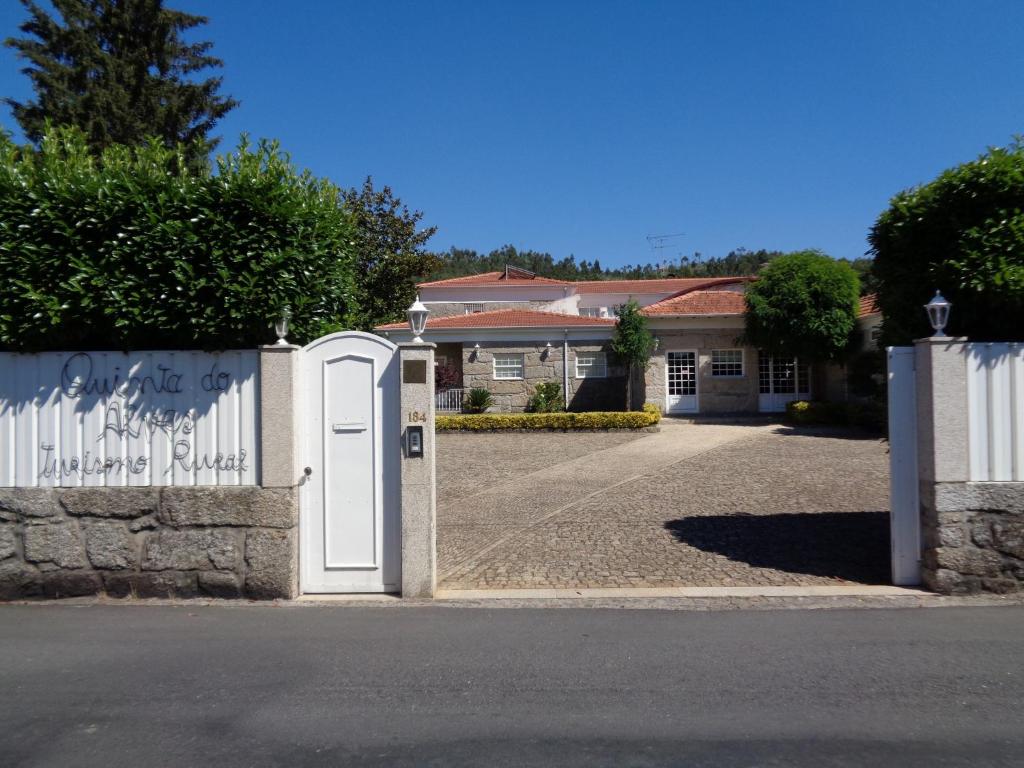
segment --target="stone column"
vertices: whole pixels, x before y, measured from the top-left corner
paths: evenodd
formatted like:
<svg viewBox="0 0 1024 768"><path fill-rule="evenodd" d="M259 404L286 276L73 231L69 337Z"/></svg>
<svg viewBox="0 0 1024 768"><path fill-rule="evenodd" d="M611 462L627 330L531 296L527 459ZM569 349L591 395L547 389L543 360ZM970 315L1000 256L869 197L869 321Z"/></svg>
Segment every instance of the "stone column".
<svg viewBox="0 0 1024 768"><path fill-rule="evenodd" d="M260 483L263 487L292 487L298 483L298 455L297 444L298 422L298 388L299 346L287 344L260 346L260 390L261 460Z"/></svg>
<svg viewBox="0 0 1024 768"><path fill-rule="evenodd" d="M401 468L402 556L402 596L407 597L433 597L436 586L436 471L434 359L435 343L405 343L399 345L401 384L402 451ZM408 457L409 427L423 427L423 456Z"/></svg>
<svg viewBox="0 0 1024 768"><path fill-rule="evenodd" d="M918 443L921 517L923 537L922 581L928 587L941 593L1014 592L1024 588L1024 481L971 481L968 380L969 346L961 339L927 339L917 342L915 350L918 408Z"/></svg>

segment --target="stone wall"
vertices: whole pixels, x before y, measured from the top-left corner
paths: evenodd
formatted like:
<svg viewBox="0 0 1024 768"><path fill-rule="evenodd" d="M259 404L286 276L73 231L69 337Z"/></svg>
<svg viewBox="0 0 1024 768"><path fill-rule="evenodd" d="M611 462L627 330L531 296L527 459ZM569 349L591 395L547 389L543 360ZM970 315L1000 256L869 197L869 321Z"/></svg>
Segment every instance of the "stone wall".
<svg viewBox="0 0 1024 768"><path fill-rule="evenodd" d="M463 346L463 388L485 388L492 393L495 403L492 412L523 412L536 385L543 382L554 381L563 386L563 349L561 340L553 336L551 349L542 343L533 344L518 342L489 342L477 352L470 343ZM625 394L625 370L616 364L608 342L570 342L568 389L568 408L573 411L596 410L623 410ZM575 376L575 353L586 351L605 351L608 361L608 376L602 379L592 378L578 380ZM525 378L521 380L495 380L493 370L493 354L502 352L523 353Z"/></svg>
<svg viewBox="0 0 1024 768"><path fill-rule="evenodd" d="M0 599L83 596L103 593L115 597L190 597L201 595L216 597L289 598L297 595L297 489L246 487L142 487L138 488L0 488Z"/></svg>
<svg viewBox="0 0 1024 768"><path fill-rule="evenodd" d="M922 580L927 587L940 593L1015 592L1024 587L1024 482L921 482L923 551Z"/></svg>
<svg viewBox="0 0 1024 768"><path fill-rule="evenodd" d="M758 412L758 362L757 351L752 348L744 348L744 376L739 378L717 378L711 376L711 350L716 349L733 349L740 346L735 342L742 329L713 330L657 330L656 335L660 342L659 349L652 357L644 378L644 392L645 402L653 403L664 410L666 406L667 384L665 366L666 352L674 350L696 350L698 361L698 405L700 413L717 414Z"/></svg>

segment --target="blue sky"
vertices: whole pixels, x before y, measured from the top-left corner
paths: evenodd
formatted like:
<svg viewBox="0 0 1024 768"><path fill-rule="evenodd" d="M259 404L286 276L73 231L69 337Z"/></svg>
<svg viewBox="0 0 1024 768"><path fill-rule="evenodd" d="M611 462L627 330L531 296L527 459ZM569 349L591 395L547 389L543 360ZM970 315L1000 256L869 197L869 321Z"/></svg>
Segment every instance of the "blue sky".
<svg viewBox="0 0 1024 768"><path fill-rule="evenodd" d="M202 34L225 61L225 90L243 103L219 125L224 148L242 133L279 138L298 164L343 185L357 185L367 174L388 185L438 229L433 247L461 246L486 251L506 243L618 266L684 254L723 255L735 247L782 249L817 247L837 257L856 258L866 251L865 233L891 196L1024 131L1024 2L721 1L717 2L335 2L307 0L170 0L169 5L212 18ZM9 49L0 53L0 94L25 98L30 89ZM0 9L2 36L14 34L24 12L11 0ZM664 251L653 252L646 235L685 232ZM5 109L2 124L16 127Z"/></svg>

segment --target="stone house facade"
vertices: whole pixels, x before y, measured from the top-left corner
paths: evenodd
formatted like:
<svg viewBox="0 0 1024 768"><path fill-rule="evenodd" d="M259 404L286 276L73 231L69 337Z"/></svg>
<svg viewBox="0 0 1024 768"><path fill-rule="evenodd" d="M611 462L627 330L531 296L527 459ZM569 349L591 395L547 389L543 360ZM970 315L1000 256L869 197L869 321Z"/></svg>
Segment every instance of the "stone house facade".
<svg viewBox="0 0 1024 768"><path fill-rule="evenodd" d="M496 411L523 411L537 384L556 380L566 394L569 410L621 410L626 402L626 369L611 350L617 308L631 299L642 307L657 346L642 379L635 382L633 407L651 402L667 413L729 414L782 411L790 400L815 398L845 398L843 371L836 366L814 368L794 358L773 359L738 341L743 331L744 289L753 278L694 278L569 282L540 278L522 270L507 267L505 271L419 284L420 300L432 311L422 338L437 344L437 363L453 368L461 384L447 402L458 404L458 389L487 388L494 397ZM406 323L393 323L374 330L398 342L412 339ZM877 306L863 306L861 322L867 338L878 319Z"/></svg>

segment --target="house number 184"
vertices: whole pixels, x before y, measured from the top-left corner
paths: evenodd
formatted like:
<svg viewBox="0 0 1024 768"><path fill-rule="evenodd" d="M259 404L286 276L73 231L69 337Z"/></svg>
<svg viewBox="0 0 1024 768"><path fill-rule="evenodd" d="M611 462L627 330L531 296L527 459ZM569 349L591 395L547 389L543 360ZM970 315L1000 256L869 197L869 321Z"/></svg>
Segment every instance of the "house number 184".
<svg viewBox="0 0 1024 768"><path fill-rule="evenodd" d="M428 421L428 417L427 413L423 413L416 411L411 411L408 415L408 421L411 423L421 422L425 423Z"/></svg>

